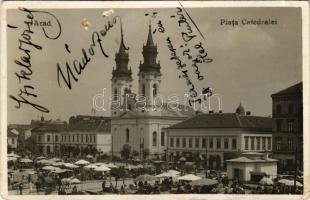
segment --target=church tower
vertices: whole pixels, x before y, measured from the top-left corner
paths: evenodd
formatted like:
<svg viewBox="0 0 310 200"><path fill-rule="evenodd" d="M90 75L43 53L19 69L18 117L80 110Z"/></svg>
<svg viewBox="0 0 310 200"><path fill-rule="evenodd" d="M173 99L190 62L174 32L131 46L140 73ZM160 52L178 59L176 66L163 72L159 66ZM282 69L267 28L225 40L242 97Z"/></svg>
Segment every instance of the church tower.
<svg viewBox="0 0 310 200"><path fill-rule="evenodd" d="M115 55L116 68L113 68L111 82L112 80L112 96L114 100L115 101L119 101L120 105L122 104L125 92L131 90L132 84L132 73L131 68L128 68L129 57L128 52L129 48L125 48L122 24L121 22L121 41L120 45L119 50ZM112 116L117 114L118 112L113 111L114 110L119 110L115 108L120 108L115 104L113 105L112 105Z"/></svg>
<svg viewBox="0 0 310 200"><path fill-rule="evenodd" d="M148 34L146 45L143 45L143 50L142 54L144 59L142 64L140 60L139 73L138 72L139 80L139 96L145 96L147 105L153 105L154 98L160 93L161 74L160 71L161 67L160 66L160 62L156 63L156 58L158 53L157 50L157 45L154 45L153 39L152 36L151 25L149 25L149 29Z"/></svg>

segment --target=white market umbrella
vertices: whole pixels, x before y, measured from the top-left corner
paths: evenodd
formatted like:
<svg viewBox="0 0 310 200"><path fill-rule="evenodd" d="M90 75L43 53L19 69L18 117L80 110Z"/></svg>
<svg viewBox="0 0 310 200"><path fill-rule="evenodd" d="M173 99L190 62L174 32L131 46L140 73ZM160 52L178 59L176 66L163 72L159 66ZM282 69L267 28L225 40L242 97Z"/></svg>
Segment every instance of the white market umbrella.
<svg viewBox="0 0 310 200"><path fill-rule="evenodd" d="M170 170L166 173L179 175L181 173L178 171L174 170Z"/></svg>
<svg viewBox="0 0 310 200"><path fill-rule="evenodd" d="M80 167L71 163L64 163L64 166L70 168L77 168Z"/></svg>
<svg viewBox="0 0 310 200"><path fill-rule="evenodd" d="M294 180L282 179L278 181L278 182L288 186L294 186ZM300 182L296 181L296 186L301 187L303 186Z"/></svg>
<svg viewBox="0 0 310 200"><path fill-rule="evenodd" d="M18 159L15 157L9 157L8 156L7 161L16 161Z"/></svg>
<svg viewBox="0 0 310 200"><path fill-rule="evenodd" d="M95 164L91 164L84 166L84 168L89 169L93 169L97 167L99 167Z"/></svg>
<svg viewBox="0 0 310 200"><path fill-rule="evenodd" d="M119 167L111 163L107 163L109 164L104 164L106 167L111 168L117 168Z"/></svg>
<svg viewBox="0 0 310 200"><path fill-rule="evenodd" d="M11 157L20 158L20 156L12 152L13 153L11 153L6 156Z"/></svg>
<svg viewBox="0 0 310 200"><path fill-rule="evenodd" d="M201 177L196 176L192 174L188 174L180 177L178 177L178 180L193 181L201 179Z"/></svg>
<svg viewBox="0 0 310 200"><path fill-rule="evenodd" d="M78 179L76 178L75 178L70 180L69 179L69 183L74 184L78 184L82 182Z"/></svg>
<svg viewBox="0 0 310 200"><path fill-rule="evenodd" d="M40 156L36 158L37 160L46 159L46 157L42 156Z"/></svg>
<svg viewBox="0 0 310 200"><path fill-rule="evenodd" d="M45 166L41 169L46 170L47 170L51 171L56 169L58 169L52 166Z"/></svg>
<svg viewBox="0 0 310 200"><path fill-rule="evenodd" d="M91 162L89 162L85 160L80 160L76 162L75 163L75 164L80 165L86 165L90 163Z"/></svg>
<svg viewBox="0 0 310 200"><path fill-rule="evenodd" d="M106 171L110 171L111 169L103 165L100 166L93 169L96 171L100 171L102 172Z"/></svg>
<svg viewBox="0 0 310 200"><path fill-rule="evenodd" d="M169 172L164 172L164 173L156 175L155 177L160 178L165 178L170 177L174 178L178 176L179 175L168 173Z"/></svg>
<svg viewBox="0 0 310 200"><path fill-rule="evenodd" d="M51 158L53 159L48 159L53 162L58 162L63 160L59 158Z"/></svg>
<svg viewBox="0 0 310 200"><path fill-rule="evenodd" d="M20 162L25 163L32 163L33 161L27 158L23 158L25 159L21 159Z"/></svg>
<svg viewBox="0 0 310 200"><path fill-rule="evenodd" d="M93 156L89 154L85 157L88 158L93 158Z"/></svg>
<svg viewBox="0 0 310 200"><path fill-rule="evenodd" d="M266 185L273 185L274 184L272 179L268 177L263 177L259 182L259 184Z"/></svg>
<svg viewBox="0 0 310 200"><path fill-rule="evenodd" d="M52 166L62 166L66 163L62 162L57 162L52 164L54 165Z"/></svg>

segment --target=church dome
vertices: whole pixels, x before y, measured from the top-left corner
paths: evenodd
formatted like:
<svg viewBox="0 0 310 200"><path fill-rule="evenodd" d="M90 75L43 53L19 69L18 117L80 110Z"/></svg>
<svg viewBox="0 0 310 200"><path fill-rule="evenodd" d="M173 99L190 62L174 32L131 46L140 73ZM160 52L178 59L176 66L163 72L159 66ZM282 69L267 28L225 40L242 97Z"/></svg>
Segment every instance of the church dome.
<svg viewBox="0 0 310 200"><path fill-rule="evenodd" d="M236 110L236 113L240 115L245 115L245 110L243 106L240 104L242 103L240 103Z"/></svg>

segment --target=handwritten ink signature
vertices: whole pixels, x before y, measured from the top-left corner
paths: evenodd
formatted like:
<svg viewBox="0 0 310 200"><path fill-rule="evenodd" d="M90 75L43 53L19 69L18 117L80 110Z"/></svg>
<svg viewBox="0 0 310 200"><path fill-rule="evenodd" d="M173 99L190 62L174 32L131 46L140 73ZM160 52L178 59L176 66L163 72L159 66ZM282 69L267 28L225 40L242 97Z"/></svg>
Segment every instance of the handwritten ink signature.
<svg viewBox="0 0 310 200"><path fill-rule="evenodd" d="M19 8L19 10L26 14L26 19L23 23L27 26L23 31L20 38L18 40L19 44L18 48L22 54L19 59L15 59L14 62L16 64L21 68L19 72L15 72L16 77L17 77L20 85L25 81L30 81L33 73L32 62L31 58L32 54L32 50L42 50L43 48L41 45L37 44L32 41L32 37L35 33L31 27L35 18L35 14L41 14L46 15L54 19L58 25L55 36L49 33L45 27L41 27L45 37L52 40L55 40L59 38L61 34L61 26L59 21L56 16L49 12L43 11L34 10L30 10L25 8ZM20 109L22 104L29 105L38 110L42 112L48 113L50 111L45 107L40 105L32 102L30 98L32 97L36 98L39 96L33 91L35 88L29 84L25 84L19 89L19 93L15 96L11 94L9 97L17 103L16 108ZM14 26L8 26L9 28L16 27Z"/></svg>
<svg viewBox="0 0 310 200"><path fill-rule="evenodd" d="M118 18L117 16L113 18L112 22L110 21L106 24L104 29L100 30L99 32L95 31L92 34L92 38L91 43L87 49L83 48L81 49L83 57L79 60L75 59L74 60L71 64L73 65L73 69L72 70L71 66L67 60L65 66L65 74L62 69L62 68L58 62L57 64L57 78L59 87L61 87L60 80L60 76L70 90L72 89L72 84L71 79L75 81L76 83L78 80L78 75L81 75L82 72L95 54L95 47L99 46L100 50L104 57L108 58L109 57L105 51L104 52L102 41L102 37L105 37L109 30L117 23L117 19ZM68 53L72 53L69 49L69 45L65 43L66 50Z"/></svg>

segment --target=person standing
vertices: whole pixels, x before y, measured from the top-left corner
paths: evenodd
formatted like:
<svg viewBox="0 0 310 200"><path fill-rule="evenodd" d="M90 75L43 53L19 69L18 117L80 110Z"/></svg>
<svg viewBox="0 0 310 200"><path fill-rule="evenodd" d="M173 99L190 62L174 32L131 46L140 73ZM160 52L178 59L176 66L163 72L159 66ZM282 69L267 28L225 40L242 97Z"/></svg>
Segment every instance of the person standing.
<svg viewBox="0 0 310 200"><path fill-rule="evenodd" d="M19 189L20 195L22 195L23 185L21 182L19 185Z"/></svg>

